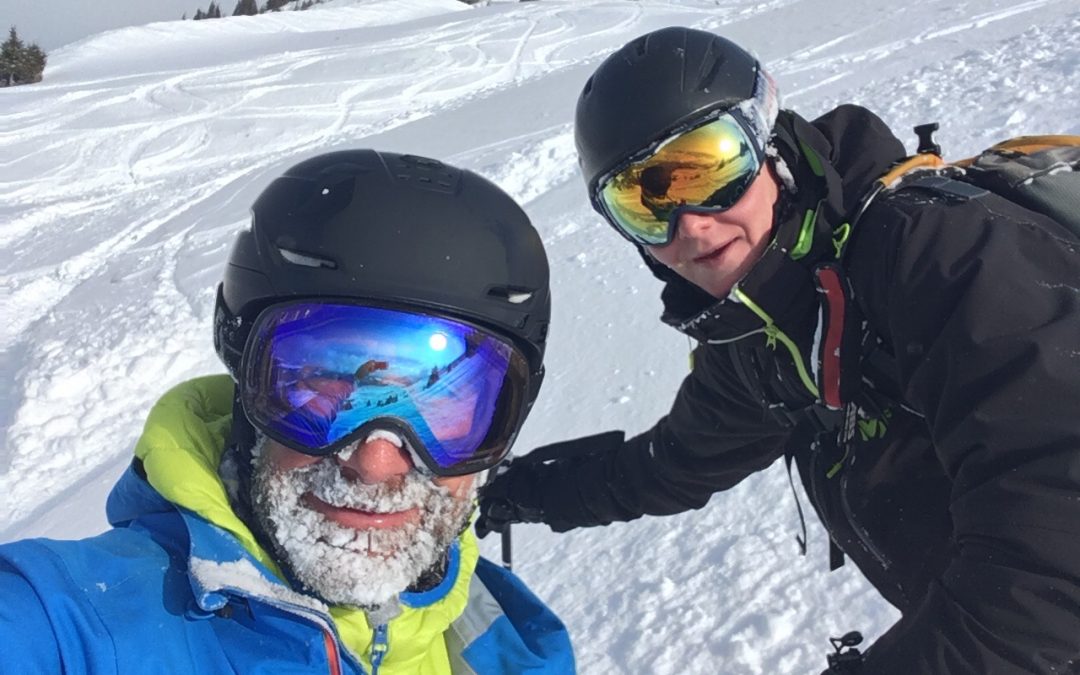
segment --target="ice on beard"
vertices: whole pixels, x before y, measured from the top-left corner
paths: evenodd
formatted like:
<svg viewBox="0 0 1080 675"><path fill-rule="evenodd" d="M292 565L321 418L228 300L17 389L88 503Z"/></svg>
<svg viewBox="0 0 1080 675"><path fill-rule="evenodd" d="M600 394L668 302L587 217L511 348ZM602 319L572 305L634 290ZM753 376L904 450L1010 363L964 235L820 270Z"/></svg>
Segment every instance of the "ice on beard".
<svg viewBox="0 0 1080 675"><path fill-rule="evenodd" d="M273 472L266 461L256 462L252 499L256 516L297 579L326 602L370 608L388 605L404 590L438 562L464 525L471 510L475 487L467 494L456 498L446 489L412 471L393 487L384 484L368 485L345 480L334 458L326 458L306 467L279 473ZM420 509L420 522L389 529L357 530L340 525L306 506L301 499L306 492L333 506L379 513L400 511L415 507Z"/></svg>
<svg viewBox="0 0 1080 675"><path fill-rule="evenodd" d="M343 478L336 463L325 460L307 468L312 471L310 478L310 492L320 500L332 506L354 509L374 513L389 513L403 511L413 508L423 508L426 502L432 499L449 497L448 491L421 477L415 472L410 472L404 483L399 485L378 484L368 485L348 481Z"/></svg>

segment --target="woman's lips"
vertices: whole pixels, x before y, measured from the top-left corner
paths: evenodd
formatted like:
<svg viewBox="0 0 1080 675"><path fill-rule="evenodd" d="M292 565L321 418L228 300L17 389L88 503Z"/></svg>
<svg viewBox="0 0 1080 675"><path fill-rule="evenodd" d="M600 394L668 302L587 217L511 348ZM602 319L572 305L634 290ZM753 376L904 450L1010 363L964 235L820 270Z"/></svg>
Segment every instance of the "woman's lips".
<svg viewBox="0 0 1080 675"><path fill-rule="evenodd" d="M358 530L381 529L388 529L397 528L415 522L419 519L419 508L415 507L402 511L386 513L377 513L330 505L307 492L302 499L306 505L319 513L345 527Z"/></svg>

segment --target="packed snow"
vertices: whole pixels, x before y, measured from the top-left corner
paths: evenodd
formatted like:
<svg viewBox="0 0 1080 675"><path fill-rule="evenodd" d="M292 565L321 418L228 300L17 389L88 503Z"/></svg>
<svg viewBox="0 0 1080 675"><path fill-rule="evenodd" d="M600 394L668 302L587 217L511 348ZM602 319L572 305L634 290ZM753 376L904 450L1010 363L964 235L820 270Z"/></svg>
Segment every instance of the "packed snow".
<svg viewBox="0 0 1080 675"><path fill-rule="evenodd" d="M438 157L487 175L521 201L544 238L552 266L553 312L546 383L516 450L616 427L638 434L665 412L687 368L688 340L659 323L659 287L631 248L589 209L576 166L572 137L572 111L579 88L604 55L648 30L678 23L713 30L754 49L774 73L786 105L812 117L843 101L866 104L893 126L913 151L915 124L937 120L946 156L961 157L1002 138L1025 133L1080 133L1080 11L1073 0L914 0L904 3L827 0L606 0L559 0L467 6L454 0L355 0L304 12L119 28L52 51L43 83L0 90L0 308L0 542L30 536L81 537L104 529L103 497L128 462L147 410L164 389L191 376L223 371L210 341L214 293L232 236L247 223L249 203L275 175L301 158L336 149L366 147ZM808 557L798 557L796 505L781 463L719 495L702 511L556 535L541 526L515 526L515 570L567 621L583 673L807 673L824 669L829 636L858 628L872 640L898 617L850 565L828 574L826 536L812 521ZM489 537L483 550L498 560L498 542Z"/></svg>

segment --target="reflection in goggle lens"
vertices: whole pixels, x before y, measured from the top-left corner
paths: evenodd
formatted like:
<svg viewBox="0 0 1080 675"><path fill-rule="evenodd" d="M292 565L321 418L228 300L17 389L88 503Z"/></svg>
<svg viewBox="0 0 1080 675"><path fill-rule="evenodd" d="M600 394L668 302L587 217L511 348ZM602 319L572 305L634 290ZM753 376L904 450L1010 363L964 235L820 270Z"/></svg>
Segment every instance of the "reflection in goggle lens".
<svg viewBox="0 0 1080 675"><path fill-rule="evenodd" d="M663 143L646 159L633 163L604 182L600 188L601 200L613 224L637 242L647 244L668 243L670 217L675 209L681 206L707 207L721 209L729 208L737 202L759 171L761 163L758 151L740 123L729 113Z"/></svg>
<svg viewBox="0 0 1080 675"><path fill-rule="evenodd" d="M483 461L485 452L501 453L505 445L489 448L493 427L505 424L506 414L498 415L500 399L507 387L521 387L527 368L521 355L507 342L474 326L442 317L359 305L300 303L271 308L259 317L248 351L244 374L245 409L255 424L313 454L318 454L374 419L385 418L404 425L412 431L437 467L447 469L469 461Z"/></svg>

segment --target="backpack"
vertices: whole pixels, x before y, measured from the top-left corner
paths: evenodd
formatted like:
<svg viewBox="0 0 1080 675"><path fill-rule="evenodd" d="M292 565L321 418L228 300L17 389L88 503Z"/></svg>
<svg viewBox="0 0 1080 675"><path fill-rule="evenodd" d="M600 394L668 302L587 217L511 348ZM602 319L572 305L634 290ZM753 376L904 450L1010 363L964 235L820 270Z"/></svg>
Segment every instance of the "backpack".
<svg viewBox="0 0 1080 675"><path fill-rule="evenodd" d="M920 139L918 153L900 162L875 181L844 228L851 232L876 197L887 191L916 187L937 191L959 200L977 199L992 193L1055 220L1080 241L1080 136L1022 136L1000 142L974 157L947 163L942 159L940 147L931 139L937 123L914 127ZM884 341L861 318L843 268L843 246L838 246L837 259L817 265L812 269L818 292L823 296L820 324L814 351L820 403L802 411L802 417L817 434L836 435L839 461L825 474L831 478L847 458L856 434L873 435L872 415L881 418L882 429L890 408L905 406L895 378L895 360ZM830 571L844 565L844 556L837 544L830 539ZM806 555L806 530L801 507L797 502L803 537L796 537L802 554ZM790 483L793 455L785 454Z"/></svg>
<svg viewBox="0 0 1080 675"><path fill-rule="evenodd" d="M921 143L916 154L899 163L875 182L875 187L865 200L856 218L861 214L880 191L916 185L974 199L985 192L990 192L1054 219L1080 238L1080 136L1055 135L1021 136L1003 141L970 158L948 163L941 158L940 147L933 142L931 135L939 126L935 123L914 127Z"/></svg>
<svg viewBox="0 0 1080 675"><path fill-rule="evenodd" d="M933 142L932 135L939 125L933 123L914 127L921 143L916 154L900 162L875 181L850 220L852 229L876 197L887 191L916 187L936 191L961 200L977 199L991 193L1051 218L1066 228L1076 239L1080 241L1080 136L1052 135L1015 137L996 144L974 157L947 163L942 159L940 147ZM853 299L842 270L842 259L815 267L814 273L819 292L824 296L822 334L815 356L819 365L819 391L826 407L837 411L856 400L866 378L862 371L869 368L878 376L890 373L891 356L883 353L881 340L860 323L852 320L847 310Z"/></svg>

